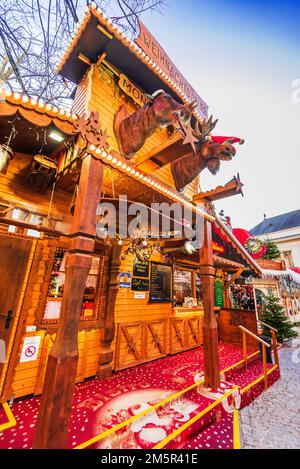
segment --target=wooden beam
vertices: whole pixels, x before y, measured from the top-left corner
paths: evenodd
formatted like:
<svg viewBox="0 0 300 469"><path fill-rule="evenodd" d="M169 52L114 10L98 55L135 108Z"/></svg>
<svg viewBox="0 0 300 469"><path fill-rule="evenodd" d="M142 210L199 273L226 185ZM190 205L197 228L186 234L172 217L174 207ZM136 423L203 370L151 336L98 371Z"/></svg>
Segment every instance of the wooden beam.
<svg viewBox="0 0 300 469"><path fill-rule="evenodd" d="M48 359L40 407L34 438L34 448L43 449L67 449L69 421L72 407L72 399L76 376L78 359L78 331L85 287L92 260L92 253L94 249L96 230L96 210L100 199L103 174L103 164L89 155L83 160L79 184L78 194L72 226L70 243L65 265L65 283L61 308L61 319L56 338Z"/></svg>
<svg viewBox="0 0 300 469"><path fill-rule="evenodd" d="M82 53L78 53L78 58L83 62L90 66L92 65L92 61L83 54Z"/></svg>
<svg viewBox="0 0 300 469"><path fill-rule="evenodd" d="M217 389L220 384L219 355L218 346L218 328L214 310L214 288L215 274L212 245L212 223L208 220L204 220L204 238L203 245L200 250L200 271L204 293L203 302L204 311L203 330L204 360L204 384L206 388Z"/></svg>
<svg viewBox="0 0 300 469"><path fill-rule="evenodd" d="M135 161L137 167L141 165L151 158L163 151L165 150L171 145L182 140L182 137L179 132L172 137L164 142L160 145L155 147L153 150L148 153L144 155L142 155L136 158ZM161 165L157 163L154 163L158 166L156 167L161 167Z"/></svg>
<svg viewBox="0 0 300 469"><path fill-rule="evenodd" d="M21 221L4 217L0 217L0 224L11 225L19 227L25 229L29 229L37 231L52 235L60 236L64 236L68 237L70 235L69 234L61 232L61 231L34 224Z"/></svg>
<svg viewBox="0 0 300 469"><path fill-rule="evenodd" d="M229 288L234 282L241 274L245 269L246 268L241 268L237 270L237 271L229 281L228 280L224 286L224 288L225 290Z"/></svg>
<svg viewBox="0 0 300 469"><path fill-rule="evenodd" d="M239 194L243 195L242 188L243 184L240 180L239 173L237 176L233 176L231 180L223 186L219 186L214 189L205 192L201 192L197 194L193 197L193 202L196 203L214 202L214 201L226 198L235 195Z"/></svg>
<svg viewBox="0 0 300 469"><path fill-rule="evenodd" d="M103 52L100 57L97 63L97 65L100 65L105 59L107 55L107 53L105 52Z"/></svg>
<svg viewBox="0 0 300 469"><path fill-rule="evenodd" d="M104 27L99 24L97 25L97 29L105 35L111 40L114 37L113 34L112 34L105 29Z"/></svg>

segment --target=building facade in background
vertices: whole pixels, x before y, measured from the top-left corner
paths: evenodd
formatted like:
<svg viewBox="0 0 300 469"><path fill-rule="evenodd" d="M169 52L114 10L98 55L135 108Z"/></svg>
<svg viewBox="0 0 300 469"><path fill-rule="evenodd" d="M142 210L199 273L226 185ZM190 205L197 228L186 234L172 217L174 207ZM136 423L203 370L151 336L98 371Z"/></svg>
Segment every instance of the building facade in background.
<svg viewBox="0 0 300 469"><path fill-rule="evenodd" d="M266 218L260 223L250 230L250 233L255 237L267 237L275 242L282 254L282 258L285 260L287 268L300 268L300 209L286 213L270 218Z"/></svg>

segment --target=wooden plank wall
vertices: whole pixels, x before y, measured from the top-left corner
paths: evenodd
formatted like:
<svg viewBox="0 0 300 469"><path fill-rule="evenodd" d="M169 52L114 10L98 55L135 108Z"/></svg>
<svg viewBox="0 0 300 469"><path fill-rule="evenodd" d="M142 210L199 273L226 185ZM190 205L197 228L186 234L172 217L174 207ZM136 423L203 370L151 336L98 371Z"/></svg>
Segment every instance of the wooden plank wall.
<svg viewBox="0 0 300 469"><path fill-rule="evenodd" d="M114 352L114 369L117 370L149 361L153 360L171 353L175 353L193 348L202 344L202 314L192 314L186 313L180 317L180 315L174 316L171 303L148 303L149 299L149 291L145 292L145 299L134 299L134 292L129 289L119 289L117 295L115 309L115 316L116 330L115 339L112 344L112 349ZM128 272L132 274L133 268L133 258L129 254L126 259L121 263L121 272ZM182 332L182 339L181 343L177 344L176 327L177 321L181 322ZM152 260L158 262L162 262L162 256L158 253L152 256Z"/></svg>
<svg viewBox="0 0 300 469"><path fill-rule="evenodd" d="M35 336L37 335L41 336L41 341L37 360L23 363L18 363L15 370L12 386L12 395L16 398L32 394L36 395L41 394L48 356L56 336L57 335L48 333L44 330L40 330L32 333L25 333L20 344L20 354L25 337ZM97 370L99 354L100 333L100 329L93 329L87 331L83 330L79 332L78 336L79 358L76 382L80 382L86 378L95 375Z"/></svg>
<svg viewBox="0 0 300 469"><path fill-rule="evenodd" d="M242 332L238 326L241 325L248 329L252 332L257 335L258 333L257 328L256 311L249 311L234 309L226 308L221 310L218 317L219 335L219 340L225 343L242 345L243 342L242 337ZM258 349L258 342L247 335L247 344L254 349Z"/></svg>
<svg viewBox="0 0 300 469"><path fill-rule="evenodd" d="M134 292L130 289L119 289L117 294L115 308L115 313L116 331L121 334L120 325L126 324L128 329L128 333L135 338L135 342L136 348L139 352L140 359L134 357L134 352L129 353L127 358L120 367L119 358L115 356L115 369L124 368L124 365L130 365L145 361L144 353L142 352L145 338L141 324L145 321L157 322L155 328L159 328L166 327L166 334L169 335L169 330L168 326L163 326L164 321L166 323L170 316L171 312L171 303L156 303L148 304L149 296L149 292L145 292L145 299L134 299ZM129 254L124 261L122 261L120 271L129 272L132 274L133 268L133 257ZM121 341L119 338L118 349L119 356L127 355L128 348L128 344L123 335ZM161 256L157 254L152 257L152 261L161 261ZM116 351L117 343L117 335L115 335L115 339L112 345L112 349Z"/></svg>

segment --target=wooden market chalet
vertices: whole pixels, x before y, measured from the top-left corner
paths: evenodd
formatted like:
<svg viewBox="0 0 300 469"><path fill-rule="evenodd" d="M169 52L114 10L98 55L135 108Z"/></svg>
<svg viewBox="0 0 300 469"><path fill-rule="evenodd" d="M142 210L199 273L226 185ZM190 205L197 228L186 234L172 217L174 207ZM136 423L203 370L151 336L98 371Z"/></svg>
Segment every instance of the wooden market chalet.
<svg viewBox="0 0 300 469"><path fill-rule="evenodd" d="M34 448L65 448L66 444L74 385L90 377L106 378L118 371L201 346L204 350L205 387L217 388L220 382L218 341L241 344L245 338L240 325L257 336L256 311L232 310L229 298L230 285L243 274L261 277L261 268L214 212L213 201L242 193L242 185L238 176L222 186L204 193L199 191L198 176L207 167L213 174L235 154L235 139L213 138L215 123L207 116L207 106L176 69L168 76L169 58L142 24L140 37L133 43L98 9L91 5L58 65L58 73L77 85L72 111L67 111L20 94L2 90L0 104L1 172L0 176L1 322L1 338L5 345L5 359L0 365L0 391L2 403L27 396L42 395L34 442ZM119 236L98 236L96 228L103 213L97 209L100 201L114 201L126 194L128 202L147 205L150 214L152 203L178 203L193 215L204 219L204 246L191 252L187 248L187 238L169 238L149 240L150 261L138 263L136 257L130 254L131 238L121 240ZM26 339L38 338L38 352L35 361L20 361ZM215 303L215 277L221 281L221 299ZM171 227L174 231L183 221L171 217ZM257 347L257 341L248 335L248 342ZM153 251L150 243L159 244L159 249ZM161 218L157 228L161 230Z"/></svg>

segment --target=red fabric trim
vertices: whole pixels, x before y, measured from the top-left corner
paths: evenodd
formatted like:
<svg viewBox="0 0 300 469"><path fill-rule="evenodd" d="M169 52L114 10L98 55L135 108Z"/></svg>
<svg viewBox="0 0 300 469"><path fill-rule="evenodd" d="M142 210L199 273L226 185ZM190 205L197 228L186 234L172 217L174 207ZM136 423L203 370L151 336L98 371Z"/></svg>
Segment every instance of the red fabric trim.
<svg viewBox="0 0 300 469"><path fill-rule="evenodd" d="M211 139L216 143L222 144L225 141L229 139L231 139L231 143L239 143L242 139L237 137L221 136L211 136Z"/></svg>

